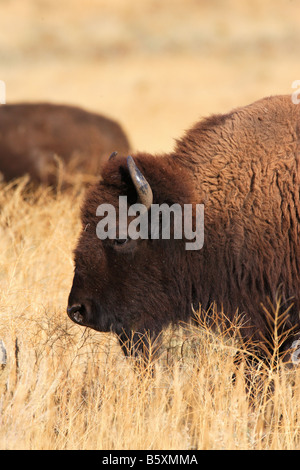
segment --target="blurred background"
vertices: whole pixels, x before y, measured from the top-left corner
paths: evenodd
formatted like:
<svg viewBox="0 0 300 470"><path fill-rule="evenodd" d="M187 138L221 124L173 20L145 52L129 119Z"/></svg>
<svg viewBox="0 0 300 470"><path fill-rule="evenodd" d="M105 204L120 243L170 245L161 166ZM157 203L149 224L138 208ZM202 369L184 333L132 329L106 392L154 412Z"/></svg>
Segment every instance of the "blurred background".
<svg viewBox="0 0 300 470"><path fill-rule="evenodd" d="M125 0L66 0L59 2L48 0L0 0L0 79L6 83L6 103L21 101L47 101L79 105L89 110L98 112L118 120L127 132L134 149L155 152L169 151L178 137L198 119L211 113L228 111L233 107L245 105L264 96L292 92L292 82L300 77L300 0Z"/></svg>

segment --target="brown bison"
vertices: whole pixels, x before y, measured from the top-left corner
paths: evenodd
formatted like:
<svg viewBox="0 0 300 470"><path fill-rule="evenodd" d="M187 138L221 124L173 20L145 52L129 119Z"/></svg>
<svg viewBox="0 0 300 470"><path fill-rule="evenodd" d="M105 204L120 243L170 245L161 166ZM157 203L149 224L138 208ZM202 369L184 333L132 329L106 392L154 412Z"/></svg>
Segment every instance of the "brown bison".
<svg viewBox="0 0 300 470"><path fill-rule="evenodd" d="M78 324L106 332L116 332L122 345L133 336L135 342L147 331L154 339L165 325L190 320L193 309L201 306L206 313L213 302L230 323L238 316L243 321L242 334L245 338L264 345L262 349L272 346L272 327L277 321L280 350L285 351L299 334L300 268L300 106L293 104L290 96L276 96L266 98L223 115L215 115L199 122L177 142L173 152L157 157L139 152L133 158L115 157L108 162L102 172L102 180L89 190L82 211L82 231L75 253L75 273L67 310L69 317ZM169 205L204 204L204 247L198 250L186 250L186 239L175 238L171 233L170 239L151 238L151 207L164 204ZM106 203L119 208L119 196L127 196L129 209L136 202L142 202L149 217L149 237L134 239L118 231L114 238L100 239L97 235L99 220L99 207Z"/></svg>
<svg viewBox="0 0 300 470"><path fill-rule="evenodd" d="M81 109L77 107L44 103L34 104L13 104L0 106L0 172L5 180L10 180L28 173L33 182L48 184L56 184L58 169L58 156L63 163L65 174L70 176L78 174L85 176L98 174L103 163L114 150L123 153L129 152L129 142L119 124L108 118Z"/></svg>

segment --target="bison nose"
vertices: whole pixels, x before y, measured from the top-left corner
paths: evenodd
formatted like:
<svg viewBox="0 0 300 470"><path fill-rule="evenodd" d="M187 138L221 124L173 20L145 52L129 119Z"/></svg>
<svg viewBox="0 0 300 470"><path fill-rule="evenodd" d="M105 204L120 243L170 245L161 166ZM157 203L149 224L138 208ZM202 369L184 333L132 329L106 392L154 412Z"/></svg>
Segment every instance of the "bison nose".
<svg viewBox="0 0 300 470"><path fill-rule="evenodd" d="M71 320L79 324L82 324L84 321L84 316L85 309L83 305L79 304L75 304L67 307L67 313Z"/></svg>

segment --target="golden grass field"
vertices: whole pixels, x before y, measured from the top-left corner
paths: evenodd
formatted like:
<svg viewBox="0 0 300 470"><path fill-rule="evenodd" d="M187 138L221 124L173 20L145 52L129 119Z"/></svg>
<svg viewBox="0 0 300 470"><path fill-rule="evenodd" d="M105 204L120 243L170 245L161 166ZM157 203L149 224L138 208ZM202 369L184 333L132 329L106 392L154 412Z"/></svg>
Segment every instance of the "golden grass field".
<svg viewBox="0 0 300 470"><path fill-rule="evenodd" d="M79 184L65 193L40 187L30 195L24 190L26 179L0 186L0 337L5 343L8 355L6 367L0 369L0 449L141 449L162 450L213 449L300 449L300 371L260 364L250 377L250 395L246 391L242 365L236 372L234 356L239 344L217 332L187 325L178 330L164 332L163 355L156 360L154 376L148 369L139 369L133 359L124 359L115 337L80 328L67 318L66 307L73 274L73 252L80 229L79 212L84 190ZM270 94L292 93L292 81L299 79L300 21L300 2L296 0L253 1L155 0L136 1L102 0L52 2L48 0L24 1L0 1L0 79L6 82L7 102L26 101L48 101L79 105L117 119L128 133L133 149L155 152L169 151L177 137L200 117L215 112L225 112Z"/></svg>

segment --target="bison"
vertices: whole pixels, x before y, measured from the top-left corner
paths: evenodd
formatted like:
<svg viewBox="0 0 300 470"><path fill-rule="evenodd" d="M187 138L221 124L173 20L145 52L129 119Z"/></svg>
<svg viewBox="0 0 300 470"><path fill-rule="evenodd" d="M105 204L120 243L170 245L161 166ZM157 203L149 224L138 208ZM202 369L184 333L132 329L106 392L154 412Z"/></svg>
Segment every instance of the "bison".
<svg viewBox="0 0 300 470"><path fill-rule="evenodd" d="M71 106L46 103L28 103L26 104L9 104L0 106L0 172L5 180L10 180L28 174L32 182L53 185L57 184L58 165L57 156L61 159L64 166L65 180L69 176L72 182L72 175L77 174L88 179L89 175L98 174L103 163L111 152L116 151L123 153L129 152L130 144L124 132L118 123L106 117Z"/></svg>
<svg viewBox="0 0 300 470"><path fill-rule="evenodd" d="M136 342L148 331L153 340L167 324L189 321L199 304L208 317L214 310L209 307L214 304L228 322L233 322L238 315L242 322L241 334L243 338L261 346L261 352L272 347L272 325L278 327L279 346L282 353L287 350L300 332L299 308L300 296L300 106L293 104L290 96L270 96L222 115L213 115L198 122L176 143L172 153L155 156L145 153L136 153L133 157L117 156L109 160L102 171L102 179L89 190L82 208L82 232L75 251L75 272L67 310L69 317L76 323L99 331L116 333L123 348L129 338ZM170 239L151 238L150 212L154 204L205 205L203 249L187 251L184 237L176 238L171 234ZM143 203L149 220L149 237L131 238L118 231L116 236L105 239L98 238L99 208L104 204L112 205L118 211L120 196L126 196L129 208L138 201Z"/></svg>

